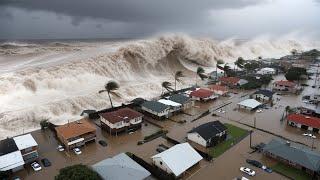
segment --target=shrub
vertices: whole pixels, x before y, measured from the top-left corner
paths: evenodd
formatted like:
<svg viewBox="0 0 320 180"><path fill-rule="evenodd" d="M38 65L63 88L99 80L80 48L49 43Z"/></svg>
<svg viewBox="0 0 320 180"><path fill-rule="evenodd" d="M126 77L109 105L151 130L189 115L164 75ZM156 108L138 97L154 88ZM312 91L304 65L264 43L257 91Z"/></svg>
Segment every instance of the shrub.
<svg viewBox="0 0 320 180"><path fill-rule="evenodd" d="M55 175L55 180L102 180L102 179L97 172L94 171L90 168L86 166L81 164L77 164L77 165L70 166L60 169L59 173L56 177Z"/></svg>

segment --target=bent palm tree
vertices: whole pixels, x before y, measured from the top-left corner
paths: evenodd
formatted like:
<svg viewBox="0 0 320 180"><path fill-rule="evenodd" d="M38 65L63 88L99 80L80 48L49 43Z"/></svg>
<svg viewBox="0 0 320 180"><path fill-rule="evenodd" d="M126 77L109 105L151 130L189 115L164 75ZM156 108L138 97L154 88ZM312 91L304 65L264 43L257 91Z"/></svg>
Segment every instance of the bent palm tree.
<svg viewBox="0 0 320 180"><path fill-rule="evenodd" d="M177 82L181 82L181 79L180 78L184 77L184 75L182 71L176 71L174 78L175 78L175 92L176 90L176 84Z"/></svg>
<svg viewBox="0 0 320 180"><path fill-rule="evenodd" d="M241 57L240 56L234 64L239 68L243 68L244 61L245 60Z"/></svg>
<svg viewBox="0 0 320 180"><path fill-rule="evenodd" d="M113 105L112 100L110 94L111 93L119 88L119 86L117 82L110 80L112 81L110 81L106 84L105 84L104 88L105 88L104 90L100 90L99 93L107 92L108 94L108 95L112 109L113 107Z"/></svg>
<svg viewBox="0 0 320 180"><path fill-rule="evenodd" d="M229 65L227 64L225 64L223 68L224 70L224 77L226 74L227 76L230 70L231 70Z"/></svg>
<svg viewBox="0 0 320 180"><path fill-rule="evenodd" d="M224 61L220 59L218 61L217 59L216 68L216 81L218 78L218 71L217 68L218 70L218 66L219 68L221 64L224 64Z"/></svg>
<svg viewBox="0 0 320 180"><path fill-rule="evenodd" d="M203 80L208 77L207 76L206 74L205 76L205 71L202 67L198 67L197 70L197 75L201 78L199 79Z"/></svg>
<svg viewBox="0 0 320 180"><path fill-rule="evenodd" d="M168 92L169 90L169 92L174 90L171 88L172 84L170 82L166 81L164 81L164 83L163 81L161 85L162 87L162 91L163 93L163 88L165 88Z"/></svg>

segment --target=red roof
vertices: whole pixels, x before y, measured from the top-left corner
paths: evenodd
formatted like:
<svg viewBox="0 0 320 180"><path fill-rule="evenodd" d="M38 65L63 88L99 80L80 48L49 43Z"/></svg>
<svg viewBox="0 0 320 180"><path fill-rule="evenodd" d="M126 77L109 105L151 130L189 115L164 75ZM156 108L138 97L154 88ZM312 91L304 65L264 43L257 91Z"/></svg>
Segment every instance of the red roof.
<svg viewBox="0 0 320 180"><path fill-rule="evenodd" d="M216 85L209 85L208 88L214 91L227 91L227 87L226 86Z"/></svg>
<svg viewBox="0 0 320 180"><path fill-rule="evenodd" d="M294 82L285 80L279 80L281 81L276 81L275 84L285 86L292 87L296 85Z"/></svg>
<svg viewBox="0 0 320 180"><path fill-rule="evenodd" d="M220 81L221 82L229 84L237 84L240 80L240 78L236 77L222 77L219 79Z"/></svg>
<svg viewBox="0 0 320 180"><path fill-rule="evenodd" d="M118 122L125 121L130 121L130 120L138 117L143 116L142 114L129 108L123 108L115 111L103 113L102 112L101 116L108 121L113 124Z"/></svg>
<svg viewBox="0 0 320 180"><path fill-rule="evenodd" d="M320 118L309 116L304 115L300 114L289 114L287 117L288 120L293 122L308 126L316 128L319 128L320 130Z"/></svg>
<svg viewBox="0 0 320 180"><path fill-rule="evenodd" d="M205 98L209 97L213 95L213 92L209 90L203 89L197 89L199 90L192 91L190 94L190 96L194 97Z"/></svg>

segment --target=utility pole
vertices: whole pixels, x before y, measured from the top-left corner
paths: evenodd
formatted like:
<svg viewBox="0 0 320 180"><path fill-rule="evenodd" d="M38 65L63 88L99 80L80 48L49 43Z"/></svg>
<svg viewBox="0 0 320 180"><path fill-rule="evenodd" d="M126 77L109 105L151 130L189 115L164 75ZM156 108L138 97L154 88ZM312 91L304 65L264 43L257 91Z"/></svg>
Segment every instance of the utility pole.
<svg viewBox="0 0 320 180"><path fill-rule="evenodd" d="M250 132L250 148L252 148L252 132L254 131L250 130L249 134Z"/></svg>
<svg viewBox="0 0 320 180"><path fill-rule="evenodd" d="M256 115L254 118L254 127L256 130Z"/></svg>

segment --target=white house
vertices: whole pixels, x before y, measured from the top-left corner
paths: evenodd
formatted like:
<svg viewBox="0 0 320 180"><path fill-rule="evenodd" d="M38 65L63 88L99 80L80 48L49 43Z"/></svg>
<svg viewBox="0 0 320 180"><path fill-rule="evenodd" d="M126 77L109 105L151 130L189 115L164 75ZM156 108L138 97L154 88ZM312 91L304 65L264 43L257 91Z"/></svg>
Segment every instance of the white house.
<svg viewBox="0 0 320 180"><path fill-rule="evenodd" d="M238 103L239 108L245 109L247 110L251 110L249 111L253 110L261 105L262 104L254 99L247 99Z"/></svg>
<svg viewBox="0 0 320 180"><path fill-rule="evenodd" d="M172 147L167 150L160 153L151 157L154 165L170 174L172 173L173 174L177 177L181 176L185 171L197 164L203 159L201 155L195 150L191 147L189 143L184 143L182 144L178 144Z"/></svg>
<svg viewBox="0 0 320 180"><path fill-rule="evenodd" d="M38 157L38 145L36 141L34 139L31 134L25 134L27 135L23 135L15 137L13 139L15 142L22 155L25 162L25 163L29 163L37 159Z"/></svg>
<svg viewBox="0 0 320 180"><path fill-rule="evenodd" d="M257 100L263 102L267 102L272 100L273 99L273 95L274 93L272 91L264 89L261 89L252 94L252 97Z"/></svg>
<svg viewBox="0 0 320 180"><path fill-rule="evenodd" d="M263 68L258 71L257 70L257 74L266 75L274 75L276 73L275 69L267 67L265 68Z"/></svg>
<svg viewBox="0 0 320 180"><path fill-rule="evenodd" d="M159 118L164 118L162 117L168 118L170 115L170 106L166 105L156 101L146 101L141 104L141 108L142 110L151 114Z"/></svg>

